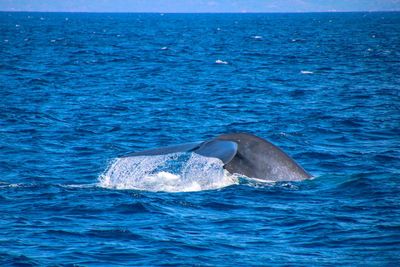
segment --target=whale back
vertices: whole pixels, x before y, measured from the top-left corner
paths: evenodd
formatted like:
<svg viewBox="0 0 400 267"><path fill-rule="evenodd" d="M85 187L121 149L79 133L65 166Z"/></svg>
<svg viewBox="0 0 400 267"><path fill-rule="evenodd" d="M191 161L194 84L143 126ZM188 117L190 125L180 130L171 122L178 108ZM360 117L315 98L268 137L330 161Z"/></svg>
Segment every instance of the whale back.
<svg viewBox="0 0 400 267"><path fill-rule="evenodd" d="M279 148L271 143L257 136L245 133L237 133L233 134L224 134L214 138L217 140L231 141L236 142L238 146L236 155L223 167L231 173L241 174L248 177L276 181L293 181L302 180L312 177L306 171L289 156Z"/></svg>

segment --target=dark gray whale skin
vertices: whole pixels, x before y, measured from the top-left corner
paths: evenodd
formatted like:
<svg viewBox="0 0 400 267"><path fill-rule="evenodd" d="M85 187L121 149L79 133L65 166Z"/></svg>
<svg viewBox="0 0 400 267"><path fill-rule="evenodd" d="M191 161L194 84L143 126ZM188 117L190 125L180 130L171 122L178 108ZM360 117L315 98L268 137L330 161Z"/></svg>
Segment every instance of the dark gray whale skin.
<svg viewBox="0 0 400 267"><path fill-rule="evenodd" d="M224 134L217 137L214 139L237 142L238 146L237 152L231 161L224 165L225 169L232 173L243 174L248 177L276 181L294 181L307 179L313 177L308 173L289 156L278 147L263 139L254 135L245 133L237 133L235 134Z"/></svg>
<svg viewBox="0 0 400 267"><path fill-rule="evenodd" d="M224 164L224 168L232 174L244 175L251 178L255 178L272 181L298 181L313 177L307 172L289 156L278 147L267 141L257 136L246 133L234 133L232 134L224 134L212 139L201 142L195 142L166 147L158 148L129 154L122 157L148 156L169 154L180 152L193 152L206 157L212 157L220 159Z"/></svg>

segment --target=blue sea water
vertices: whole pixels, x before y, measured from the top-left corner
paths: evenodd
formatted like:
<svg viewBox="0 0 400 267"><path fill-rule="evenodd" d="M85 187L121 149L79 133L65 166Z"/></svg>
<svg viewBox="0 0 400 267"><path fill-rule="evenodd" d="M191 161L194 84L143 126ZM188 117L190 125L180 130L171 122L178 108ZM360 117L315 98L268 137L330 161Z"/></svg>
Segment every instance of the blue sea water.
<svg viewBox="0 0 400 267"><path fill-rule="evenodd" d="M263 265L330 266L397 266L400 262L400 13L240 14L122 14L4 13L0 14L0 264L23 266L123 266L142 265L259 266ZM215 188L200 187L193 190L150 190L158 187L133 189L126 185L132 177L127 177L117 187L101 183L102 175L116 157L127 153L161 146L203 140L229 132L249 132L267 139L282 148L315 177L312 181L265 183L243 179Z"/></svg>

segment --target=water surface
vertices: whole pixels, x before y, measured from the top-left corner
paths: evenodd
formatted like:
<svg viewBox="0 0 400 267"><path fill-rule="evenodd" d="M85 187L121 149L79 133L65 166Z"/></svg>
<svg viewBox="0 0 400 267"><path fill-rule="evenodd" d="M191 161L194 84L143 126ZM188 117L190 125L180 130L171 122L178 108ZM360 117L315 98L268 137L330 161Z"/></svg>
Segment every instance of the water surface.
<svg viewBox="0 0 400 267"><path fill-rule="evenodd" d="M231 266L236 265L396 265L400 264L400 131L400 13L248 14L130 14L0 13L0 263L30 266L74 264L81 266L102 265L124 266L173 265ZM230 185L194 192L156 192L99 186L99 177L116 157L134 151L179 143L204 140L228 132L250 132L265 138L278 145L317 178L301 182L261 183L244 179Z"/></svg>

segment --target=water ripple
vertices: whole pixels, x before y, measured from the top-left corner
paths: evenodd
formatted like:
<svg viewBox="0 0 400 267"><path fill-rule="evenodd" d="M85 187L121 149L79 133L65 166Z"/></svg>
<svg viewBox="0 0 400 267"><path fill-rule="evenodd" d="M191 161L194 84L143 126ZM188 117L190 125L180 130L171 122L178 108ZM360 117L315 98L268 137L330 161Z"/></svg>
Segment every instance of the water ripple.
<svg viewBox="0 0 400 267"><path fill-rule="evenodd" d="M400 13L230 14L134 14L14 13L0 12L0 232L0 266L73 266L190 265L210 266L299 265L349 265L398 266L400 261L398 250L400 219L400 143L399 139L400 111L399 75L400 37ZM207 139L226 132L250 132L274 142L314 175L313 179L301 182L263 182L243 177L226 177L220 162L198 159L191 162L193 172L188 173L183 164L171 169L171 162L161 160L166 168L151 171L153 165L137 169L134 161L126 170L113 164L121 155L145 149ZM108 169L108 180L97 180ZM136 172L139 176L123 176Z"/></svg>

